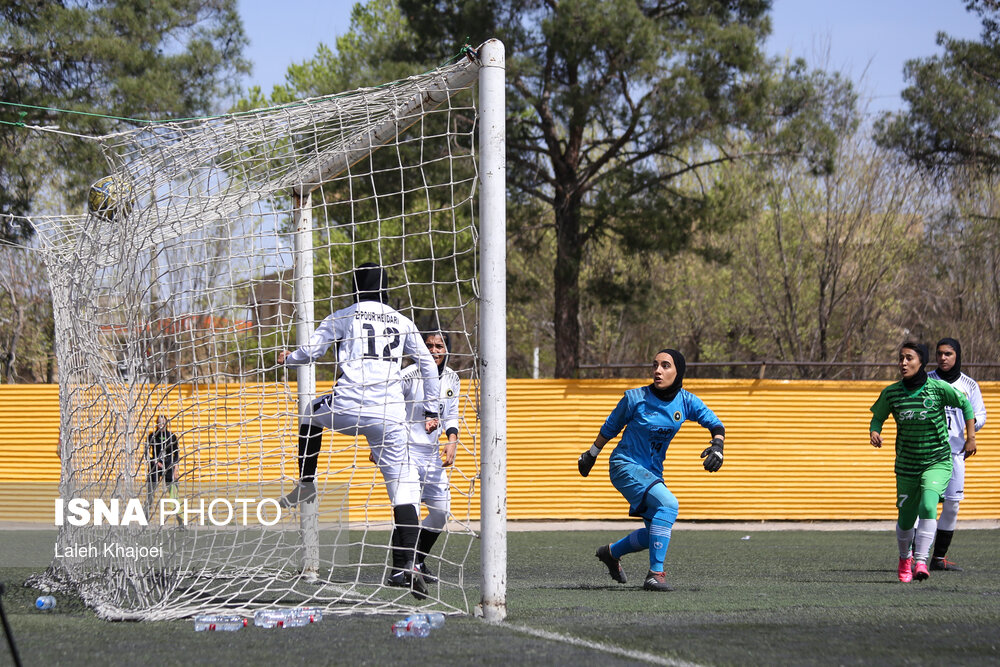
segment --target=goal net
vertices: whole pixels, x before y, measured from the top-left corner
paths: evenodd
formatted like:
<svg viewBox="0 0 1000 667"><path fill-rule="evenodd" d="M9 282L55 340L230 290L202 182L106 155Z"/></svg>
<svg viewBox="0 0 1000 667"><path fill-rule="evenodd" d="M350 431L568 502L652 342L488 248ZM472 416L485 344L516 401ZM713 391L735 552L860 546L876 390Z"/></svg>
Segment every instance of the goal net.
<svg viewBox="0 0 1000 667"><path fill-rule="evenodd" d="M475 585L466 569L478 543L480 434L478 372L481 317L477 79L482 63L471 49L453 63L422 75L380 86L244 113L147 125L96 139L108 160L108 177L91 194L87 214L30 219L37 232L49 275L55 313L61 408L61 485L55 511L59 532L54 563L35 585L73 590L104 618L155 620L219 611L248 613L269 606L313 605L329 613L390 613L419 607L467 613ZM409 589L389 586L393 508L364 438L324 431L315 480L316 499L290 508L278 504L297 484L299 420L313 400L330 393L337 380L336 348L299 372L276 363L278 351L297 349L326 315L353 303L353 269L368 261L384 267L389 279L389 304L425 331L450 337L447 364L458 374L458 447L455 464L447 469L450 493L449 519L426 560L428 597L419 602Z"/></svg>

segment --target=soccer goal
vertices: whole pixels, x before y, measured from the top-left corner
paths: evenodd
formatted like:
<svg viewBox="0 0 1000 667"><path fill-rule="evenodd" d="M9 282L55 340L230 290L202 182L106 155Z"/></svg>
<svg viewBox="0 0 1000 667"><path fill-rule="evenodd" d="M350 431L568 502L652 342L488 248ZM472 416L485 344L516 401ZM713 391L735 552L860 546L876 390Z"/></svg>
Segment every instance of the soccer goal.
<svg viewBox="0 0 1000 667"><path fill-rule="evenodd" d="M34 584L76 592L103 618L158 620L216 611L249 612L274 605L314 605L329 613L393 613L420 608L481 614L491 623L504 620L506 591L504 47L493 39L433 71L385 85L219 117L147 124L99 138L110 172L95 185L86 214L32 219L46 263L54 301L60 388L62 477L55 512L59 533L53 565ZM312 365L289 370L275 362L278 352L303 345L324 316L351 303L353 269L369 261L384 267L389 277L389 303L425 331L449 334L448 364L460 377L458 455L450 473L450 519L428 558L428 598L418 602L409 590L387 585L393 509L364 439L324 432L316 477L317 498L288 509L277 504L298 482L297 422L316 398L330 392L338 376L334 350ZM479 580L469 576L468 561L478 548L482 560Z"/></svg>

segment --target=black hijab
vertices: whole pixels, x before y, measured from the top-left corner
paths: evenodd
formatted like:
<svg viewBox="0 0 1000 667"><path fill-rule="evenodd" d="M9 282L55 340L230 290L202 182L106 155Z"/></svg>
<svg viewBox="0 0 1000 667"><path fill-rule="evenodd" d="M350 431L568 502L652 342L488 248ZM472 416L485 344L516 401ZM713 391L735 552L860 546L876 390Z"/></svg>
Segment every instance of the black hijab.
<svg viewBox="0 0 1000 667"><path fill-rule="evenodd" d="M940 346L945 345L952 347L955 352L955 362L953 367L948 371L944 371L938 368L936 372L939 378L953 384L961 375L961 347L959 342L955 339L946 337L938 341L935 348L937 350Z"/></svg>
<svg viewBox="0 0 1000 667"><path fill-rule="evenodd" d="M664 401L670 401L674 399L682 387L683 376L686 369L686 362L684 357L679 351L668 348L660 350L657 354L666 353L670 355L673 361L677 373L674 382L664 390L657 389L651 382L650 388L653 394Z"/></svg>
<svg viewBox="0 0 1000 667"><path fill-rule="evenodd" d="M921 387L927 382L927 374L925 368L928 361L929 352L927 346L921 343L905 343L901 345L901 349L909 349L915 351L920 359L921 365L917 373L912 378L903 378L902 383L906 389L911 390Z"/></svg>
<svg viewBox="0 0 1000 667"><path fill-rule="evenodd" d="M364 263L356 268L354 276L355 302L368 301L378 301L388 305L388 276L381 266L373 263Z"/></svg>

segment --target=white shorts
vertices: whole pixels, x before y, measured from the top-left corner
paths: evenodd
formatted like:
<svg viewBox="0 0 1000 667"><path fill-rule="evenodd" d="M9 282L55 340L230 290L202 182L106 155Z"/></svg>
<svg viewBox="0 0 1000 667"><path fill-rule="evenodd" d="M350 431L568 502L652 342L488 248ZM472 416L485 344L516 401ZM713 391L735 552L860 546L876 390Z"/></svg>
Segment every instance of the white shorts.
<svg viewBox="0 0 1000 667"><path fill-rule="evenodd" d="M392 506L420 503L420 481L417 468L410 459L407 446L407 427L401 410L399 415L373 416L338 410L332 395L326 394L312 403L312 413L308 418L309 422L320 427L355 436L364 436L375 458L386 487Z"/></svg>
<svg viewBox="0 0 1000 667"><path fill-rule="evenodd" d="M960 501L964 499L965 456L964 452L952 454L953 470L949 483L942 497L945 501Z"/></svg>
<svg viewBox="0 0 1000 667"><path fill-rule="evenodd" d="M411 456L417 467L421 486L421 502L446 511L450 504L450 482L447 469L443 466L439 449L414 445L410 445Z"/></svg>

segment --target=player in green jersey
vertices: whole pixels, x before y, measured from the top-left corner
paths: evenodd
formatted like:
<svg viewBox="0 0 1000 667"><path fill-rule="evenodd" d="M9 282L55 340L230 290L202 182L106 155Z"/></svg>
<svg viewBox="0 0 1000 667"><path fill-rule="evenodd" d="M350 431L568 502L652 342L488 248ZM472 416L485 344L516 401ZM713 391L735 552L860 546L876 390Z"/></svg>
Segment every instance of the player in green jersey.
<svg viewBox="0 0 1000 667"><path fill-rule="evenodd" d="M949 383L929 378L924 370L929 356L927 346L906 341L901 347L898 358L902 380L884 388L871 408L870 441L876 449L882 446L881 428L888 416L892 415L897 425L895 467L898 515L896 534L900 553L898 575L900 581L924 580L929 577L927 562L937 525L937 506L951 476L952 464L945 407L950 406L961 409L966 422L966 439L974 444L975 432L974 412L969 400ZM921 528L915 534L914 526L919 515Z"/></svg>

